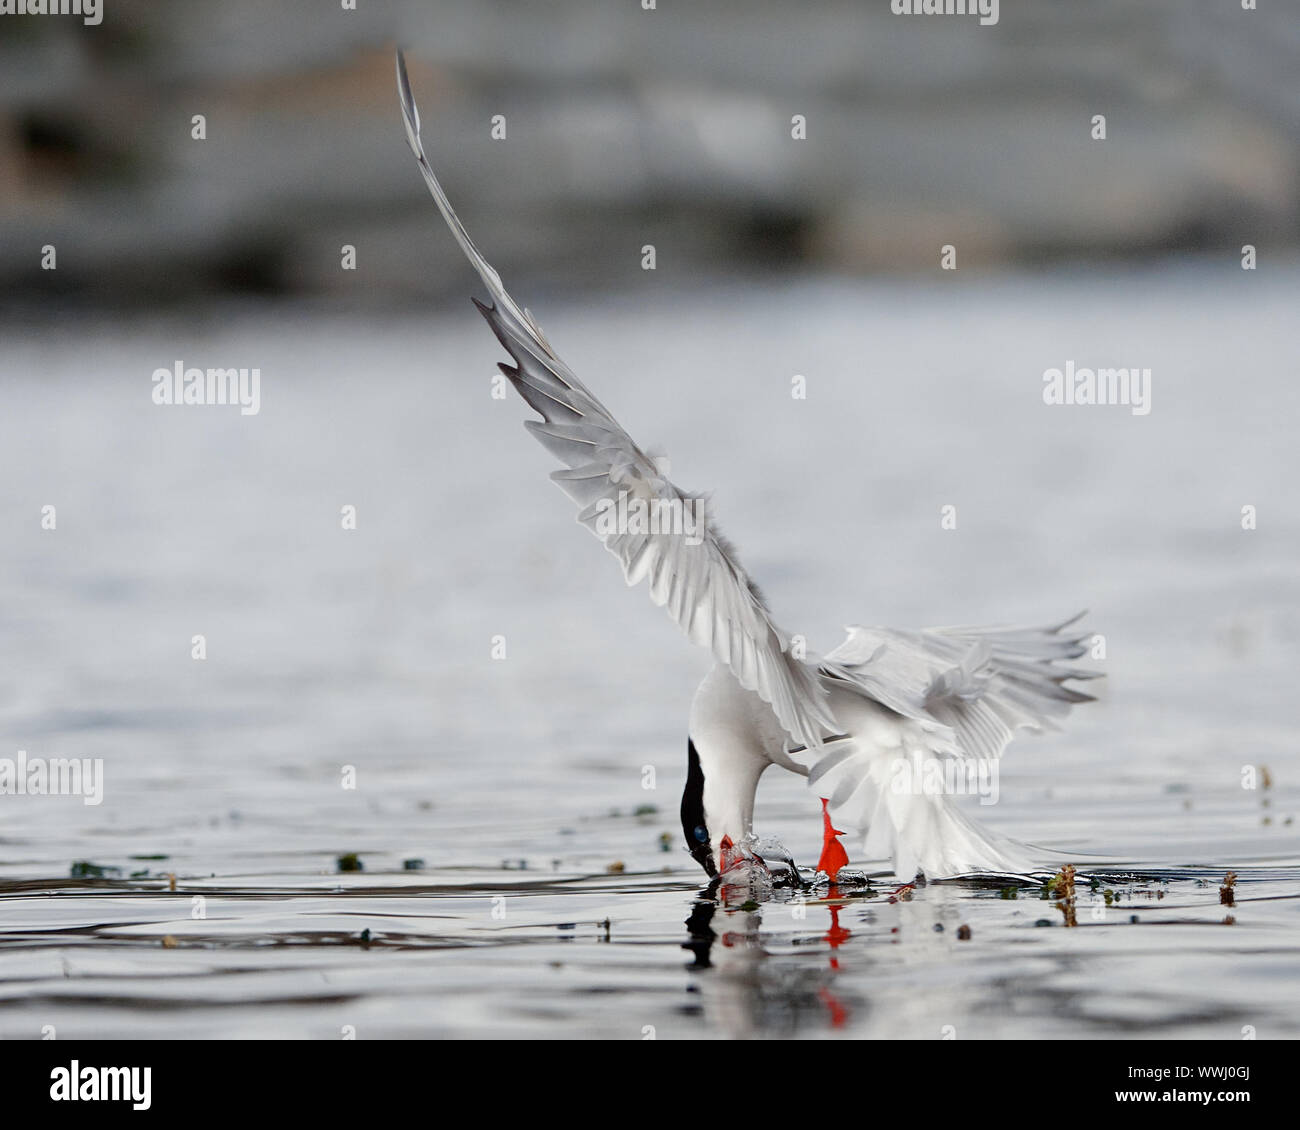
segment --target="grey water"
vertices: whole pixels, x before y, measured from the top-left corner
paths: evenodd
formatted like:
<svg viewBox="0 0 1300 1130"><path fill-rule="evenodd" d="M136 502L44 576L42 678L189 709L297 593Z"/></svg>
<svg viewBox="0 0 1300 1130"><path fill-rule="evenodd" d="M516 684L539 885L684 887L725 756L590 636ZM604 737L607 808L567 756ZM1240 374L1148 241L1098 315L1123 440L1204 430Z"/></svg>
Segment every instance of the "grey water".
<svg viewBox="0 0 1300 1130"><path fill-rule="evenodd" d="M712 493L714 511L785 628L828 650L847 624L1049 623L1086 608L1098 640L1099 701L1074 711L1063 733L1019 738L1006 753L997 804L972 811L994 829L1071 857L1082 872L1073 915L1033 887L935 882L893 902L887 862L852 858L876 880L850 897L719 905L706 900L677 826L690 694L709 666L577 523L517 400L491 395L499 348L469 304L424 315L227 306L125 321L71 316L7 326L0 358L0 756L102 760L103 803L72 796L0 796L0 1038L493 1037L1271 1038L1300 1036L1300 759L1293 674L1300 658L1296 265L1244 273L1233 261L878 283L829 278L665 286L592 300L524 294L556 348L644 447L669 452L675 482ZM153 404L151 373L176 364L261 369L261 410ZM1066 365L1151 369L1151 408L1044 404L1043 372ZM810 865L820 848L820 806L799 779L771 772L761 785L756 824Z"/></svg>

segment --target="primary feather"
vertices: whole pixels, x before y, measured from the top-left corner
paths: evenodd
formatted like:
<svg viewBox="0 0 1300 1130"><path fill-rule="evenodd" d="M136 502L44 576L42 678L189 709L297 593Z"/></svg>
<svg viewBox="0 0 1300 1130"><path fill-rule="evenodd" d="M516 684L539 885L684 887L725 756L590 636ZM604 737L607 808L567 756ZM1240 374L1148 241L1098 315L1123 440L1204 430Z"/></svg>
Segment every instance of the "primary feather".
<svg viewBox="0 0 1300 1130"><path fill-rule="evenodd" d="M529 431L566 467L550 476L580 507L578 518L618 558L629 586L646 578L651 599L666 610L692 641L710 649L744 687L765 702L794 743L816 747L835 727L817 671L791 654L788 637L777 627L759 593L741 567L733 548L715 531L707 517L698 544L676 532L643 533L612 530L600 519L602 508L617 504L621 496L668 511L695 500L673 484L555 353L531 314L512 300L496 272L478 250L451 205L424 153L418 112L400 51L397 56L397 80L408 142L444 220L489 291L491 305L476 304L515 363L500 368L521 396L542 418L525 422Z"/></svg>

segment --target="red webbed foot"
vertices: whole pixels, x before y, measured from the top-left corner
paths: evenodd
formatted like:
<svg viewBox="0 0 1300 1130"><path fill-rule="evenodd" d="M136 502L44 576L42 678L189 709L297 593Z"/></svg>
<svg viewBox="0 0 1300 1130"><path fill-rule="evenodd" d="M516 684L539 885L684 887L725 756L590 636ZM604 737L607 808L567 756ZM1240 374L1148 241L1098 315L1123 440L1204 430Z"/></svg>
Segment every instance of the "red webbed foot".
<svg viewBox="0 0 1300 1130"><path fill-rule="evenodd" d="M847 853L837 838L845 833L834 828L828 809L828 799L822 799L824 827L823 847L817 866L818 870L826 874L833 883L840 869L849 862Z"/></svg>

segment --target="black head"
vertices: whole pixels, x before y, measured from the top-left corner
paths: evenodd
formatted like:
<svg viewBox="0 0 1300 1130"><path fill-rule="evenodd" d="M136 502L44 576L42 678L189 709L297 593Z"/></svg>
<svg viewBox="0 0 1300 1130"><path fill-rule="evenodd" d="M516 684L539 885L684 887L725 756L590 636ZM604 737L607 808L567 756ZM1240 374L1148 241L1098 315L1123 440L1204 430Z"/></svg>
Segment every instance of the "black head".
<svg viewBox="0 0 1300 1130"><path fill-rule="evenodd" d="M716 877L717 869L713 859L708 828L706 824L703 799L704 777L697 751L692 741L688 739L688 772L680 809L682 826L688 849L692 855L710 877Z"/></svg>

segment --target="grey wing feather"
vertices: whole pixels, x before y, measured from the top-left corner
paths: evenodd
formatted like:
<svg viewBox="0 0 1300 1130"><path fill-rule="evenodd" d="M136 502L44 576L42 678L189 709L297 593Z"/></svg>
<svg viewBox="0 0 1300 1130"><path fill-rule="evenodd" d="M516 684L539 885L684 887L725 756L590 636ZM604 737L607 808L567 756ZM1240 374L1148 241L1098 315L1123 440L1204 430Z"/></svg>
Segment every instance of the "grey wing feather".
<svg viewBox="0 0 1300 1130"><path fill-rule="evenodd" d="M1068 681L1095 678L1098 673L1061 663L1084 656L1089 633L1067 632L1081 616L1047 628L967 627L932 628L916 631L850 626L848 638L824 659L823 672L829 680L845 683L905 716L924 721L934 721L950 728L963 755L970 757L998 758L1018 729L1040 730L1053 727L1072 705L1093 700L1091 696L1065 685Z"/></svg>
<svg viewBox="0 0 1300 1130"><path fill-rule="evenodd" d="M499 366L521 396L542 418L525 422L528 429L566 468L550 476L580 507L578 517L620 561L629 586L646 579L652 601L665 608L692 641L709 648L745 688L758 694L796 744L820 746L823 734L836 731L817 669L798 660L729 546L706 519L697 539L677 533L635 533L612 530L601 518L623 493L646 504L677 506L701 501L679 490L557 356L534 319L509 296L498 275L474 245L427 161L420 138L420 123L401 52L397 56L397 80L407 139L442 216L489 291L492 305L476 304L515 364Z"/></svg>

